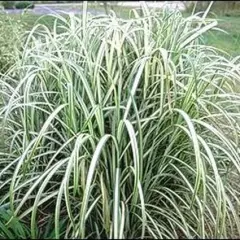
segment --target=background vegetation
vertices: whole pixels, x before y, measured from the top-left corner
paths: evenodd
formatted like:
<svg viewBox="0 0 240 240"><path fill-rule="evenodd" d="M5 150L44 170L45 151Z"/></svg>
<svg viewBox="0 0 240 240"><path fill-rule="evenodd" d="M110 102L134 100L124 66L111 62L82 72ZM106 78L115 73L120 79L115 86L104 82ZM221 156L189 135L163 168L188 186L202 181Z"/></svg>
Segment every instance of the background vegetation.
<svg viewBox="0 0 240 240"><path fill-rule="evenodd" d="M34 1L1 1L1 4L4 9L15 9L13 8L19 9L32 8L30 9L34 8Z"/></svg>

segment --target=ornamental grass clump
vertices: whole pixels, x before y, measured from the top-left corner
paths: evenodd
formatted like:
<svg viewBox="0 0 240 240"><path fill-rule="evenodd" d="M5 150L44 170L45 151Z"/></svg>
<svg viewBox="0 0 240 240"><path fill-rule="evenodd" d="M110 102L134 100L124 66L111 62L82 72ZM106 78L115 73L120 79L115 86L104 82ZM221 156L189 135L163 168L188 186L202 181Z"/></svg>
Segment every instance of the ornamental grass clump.
<svg viewBox="0 0 240 240"><path fill-rule="evenodd" d="M239 140L239 113L240 97L235 91L240 79L238 58L232 59L218 49L200 44L203 34L217 25L216 21L197 14L184 19L179 11L164 10L160 12L151 11L143 5L141 17L135 9L130 20L118 19L115 14L94 16L88 15L84 3L82 16L69 15L68 19L56 14L53 31L38 23L26 36L23 50L9 71L0 78L2 91L1 122L1 135L5 145L1 152L0 171L0 208L12 213L5 226L11 222L12 218L17 219L29 230L29 237L80 238L175 238L182 237L191 238L230 237L233 231L240 235L239 206L239 190L235 178L240 171Z"/></svg>

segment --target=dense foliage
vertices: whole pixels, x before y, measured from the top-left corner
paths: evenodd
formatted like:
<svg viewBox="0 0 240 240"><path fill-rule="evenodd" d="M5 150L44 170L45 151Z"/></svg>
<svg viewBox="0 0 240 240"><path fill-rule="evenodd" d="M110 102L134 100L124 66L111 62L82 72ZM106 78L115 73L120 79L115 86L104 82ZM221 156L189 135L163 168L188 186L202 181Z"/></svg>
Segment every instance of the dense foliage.
<svg viewBox="0 0 240 240"><path fill-rule="evenodd" d="M3 72L7 71L15 62L18 51L22 42L21 38L23 33L24 33L24 25L22 21L21 20L15 21L12 19L6 14L5 15L4 13L5 17L0 19L0 33L1 31L0 38L0 73Z"/></svg>
<svg viewBox="0 0 240 240"><path fill-rule="evenodd" d="M52 31L40 24L35 26L27 36L22 53L16 56L15 63L8 72L0 77L1 94L3 103L0 110L2 124L1 135L5 146L0 155L0 208L13 217L0 223L7 227L13 220L22 225L21 231L33 238L47 237L64 238L159 238L228 237L234 232L240 235L239 206L239 194L236 182L231 180L240 173L239 138L239 96L233 90L239 82L239 59L228 60L216 49L200 44L202 34L216 26L218 22L199 15L183 18L180 12L165 11L157 13L143 6L141 17L133 10L134 19L124 20L112 15L91 16L86 14L86 4L81 18L70 14L68 20L58 15ZM7 232L3 237L9 237Z"/></svg>
<svg viewBox="0 0 240 240"><path fill-rule="evenodd" d="M29 1L20 1L16 3L15 6L16 9L24 9L28 8L33 9L34 7L34 3Z"/></svg>
<svg viewBox="0 0 240 240"><path fill-rule="evenodd" d="M30 8L30 9L34 8L34 4L33 1L2 1L0 4L1 5L2 5L4 9L21 9Z"/></svg>
<svg viewBox="0 0 240 240"><path fill-rule="evenodd" d="M3 9L14 9L15 3L15 1L1 1L1 5L5 8Z"/></svg>

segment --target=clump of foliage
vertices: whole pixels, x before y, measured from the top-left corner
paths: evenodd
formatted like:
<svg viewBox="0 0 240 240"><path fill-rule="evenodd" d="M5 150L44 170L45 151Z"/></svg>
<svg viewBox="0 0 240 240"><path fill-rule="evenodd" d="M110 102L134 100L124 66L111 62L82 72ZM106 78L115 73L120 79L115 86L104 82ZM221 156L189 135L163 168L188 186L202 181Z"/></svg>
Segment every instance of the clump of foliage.
<svg viewBox="0 0 240 240"><path fill-rule="evenodd" d="M1 31L0 38L0 72L4 72L15 63L16 59L16 55L21 44L21 37L24 32L24 25L21 20L16 21L6 14L4 14L4 17L1 17L0 22L0 33Z"/></svg>
<svg viewBox="0 0 240 240"><path fill-rule="evenodd" d="M3 207L1 207L0 210L0 239L14 239L17 237L23 239L29 238L28 237L30 233L29 229L23 224L25 223L20 222L18 218L14 217L13 216L12 212L9 210L7 210Z"/></svg>
<svg viewBox="0 0 240 240"><path fill-rule="evenodd" d="M34 3L29 1L19 1L21 2L16 2L15 7L17 9L27 9L25 8L33 9L34 7Z"/></svg>
<svg viewBox="0 0 240 240"><path fill-rule="evenodd" d="M15 1L1 1L1 5L5 8L3 9L14 9L15 5Z"/></svg>
<svg viewBox="0 0 240 240"><path fill-rule="evenodd" d="M28 35L23 51L18 57L14 66L0 78L2 101L0 112L5 150L0 153L0 206L5 205L19 221L29 222L30 238L40 238L51 229L55 238L195 238L229 237L233 230L240 236L240 221L237 208L239 204L239 191L229 179L240 173L239 124L239 95L234 92L234 88L240 82L238 58L230 60L214 48L200 44L202 34L216 26L216 20L206 19L206 15L183 18L180 12L164 10L160 13L148 10L143 4L141 17L133 10L133 19L125 20L117 18L114 14L107 16L92 16L87 14L86 4L84 3L82 17L71 15L67 19L57 15L53 31L40 24L36 25Z"/></svg>

